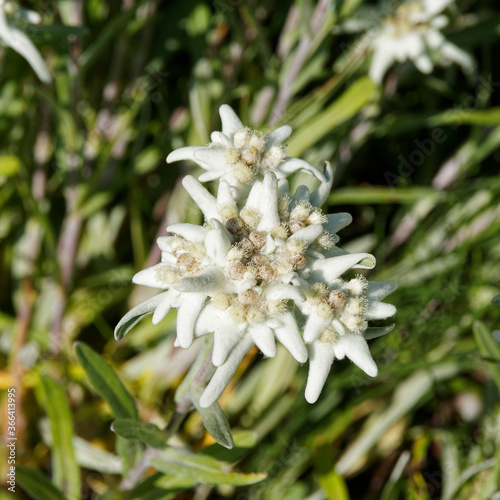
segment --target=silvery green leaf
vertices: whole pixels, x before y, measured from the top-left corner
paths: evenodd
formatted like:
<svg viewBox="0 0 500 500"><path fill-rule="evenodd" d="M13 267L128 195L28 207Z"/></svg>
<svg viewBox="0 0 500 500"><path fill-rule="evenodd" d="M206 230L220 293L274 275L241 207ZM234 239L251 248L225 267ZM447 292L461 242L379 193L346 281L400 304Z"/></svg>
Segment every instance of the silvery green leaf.
<svg viewBox="0 0 500 500"><path fill-rule="evenodd" d="M20 487L35 500L64 500L64 496L60 490L56 488L47 476L37 469L30 467L20 465L16 465L16 479Z"/></svg>
<svg viewBox="0 0 500 500"><path fill-rule="evenodd" d="M98 354L89 347L81 342L77 342L75 348L77 356L81 364L94 387L100 395L110 406L116 418L132 418L136 419L138 417L134 399L124 386L111 366Z"/></svg>
<svg viewBox="0 0 500 500"><path fill-rule="evenodd" d="M192 383L196 376L200 371L213 346L213 336L205 336L205 342L197 357L195 361L182 381L178 387L175 393L174 399L176 403L179 403L187 393L191 387Z"/></svg>
<svg viewBox="0 0 500 500"><path fill-rule="evenodd" d="M126 439L117 435L115 444L116 452L120 455L123 469L123 477L127 479L129 472L141 459L145 450L145 446L141 441L130 439Z"/></svg>
<svg viewBox="0 0 500 500"><path fill-rule="evenodd" d="M75 451L73 445L73 420L69 403L64 390L54 379L47 375L42 375L41 380L41 387L44 397L46 411L51 423L53 481L69 497L75 497L80 494L81 484L81 478L80 469L75 458Z"/></svg>
<svg viewBox="0 0 500 500"><path fill-rule="evenodd" d="M77 436L73 436L73 444L77 461L80 466L90 470L98 471L104 474L120 474L123 472L122 461L118 456L103 449Z"/></svg>
<svg viewBox="0 0 500 500"><path fill-rule="evenodd" d="M229 424L225 415L219 404L216 402L207 408L201 407L199 403L203 388L192 386L189 391L190 398L201 417L205 428L214 439L218 443L226 448L231 449L234 447L234 443Z"/></svg>
<svg viewBox="0 0 500 500"><path fill-rule="evenodd" d="M230 464L218 461L211 457L192 453L186 450L178 448L168 448L162 451L151 461L151 465L166 474L165 479L167 482L173 475L191 481L192 485L199 484L211 484L215 485L222 484L238 486L253 484L262 481L267 477L267 473L249 473L227 472L225 471ZM157 487L161 487L162 481L160 480L155 483Z"/></svg>
<svg viewBox="0 0 500 500"><path fill-rule="evenodd" d="M137 420L129 418L119 418L112 423L111 428L115 433L126 439L136 439L152 447L161 449L166 447L167 437L163 431L154 424L141 422Z"/></svg>
<svg viewBox="0 0 500 500"><path fill-rule="evenodd" d="M494 338L492 334L481 321L475 321L473 325L473 333L480 353L486 358L488 358L488 367L492 377L500 391L500 347Z"/></svg>

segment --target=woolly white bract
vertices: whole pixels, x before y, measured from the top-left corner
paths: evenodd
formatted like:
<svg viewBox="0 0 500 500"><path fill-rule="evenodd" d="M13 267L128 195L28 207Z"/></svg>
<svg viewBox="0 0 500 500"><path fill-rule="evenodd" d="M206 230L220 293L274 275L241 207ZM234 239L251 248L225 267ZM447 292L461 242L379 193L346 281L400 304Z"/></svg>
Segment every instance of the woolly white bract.
<svg viewBox="0 0 500 500"><path fill-rule="evenodd" d="M376 83L381 83L385 74L393 63L411 60L422 73L428 74L432 72L434 63L445 65L455 63L461 66L467 74L473 71L474 63L472 57L466 52L447 40L441 32L442 28L448 25L448 18L440 13L454 0L413 0L401 4L393 15L386 20L380 32L372 42L374 52L369 74Z"/></svg>
<svg viewBox="0 0 500 500"><path fill-rule="evenodd" d="M153 324L159 323L172 308L178 309L176 346L189 348L195 337L213 334L214 343L212 361L217 368L200 400L201 407L208 407L217 400L248 350L255 344L266 357L276 356L276 341L280 342L300 364L310 359L310 368L306 394L307 401L314 402L318 398L334 359L346 356L371 376L376 376L377 370L363 335L368 331L368 320L385 318L395 314L395 307L379 301L396 287L390 282L368 284L365 278L358 276L346 282L341 276L354 268L374 268L375 258L367 253L351 254L337 247L337 231L353 221L348 213L324 215L320 209L329 194L333 178L333 170L327 162L322 184L312 193L303 185L291 196L286 178L279 178L271 168L263 172L263 179L253 176L246 195L242 195L241 189L225 179L220 180L216 198L191 175L183 178L183 185L204 214L205 226L179 223L166 228L173 235L157 239L162 255L160 263L135 275L133 282L165 291L135 307L117 325L115 336L121 339L144 315L153 313ZM236 117L225 108L221 115Z"/></svg>
<svg viewBox="0 0 500 500"><path fill-rule="evenodd" d="M51 83L51 76L47 67L39 52L33 44L28 36L16 27L11 25L7 21L7 15L16 15L33 24L38 24L41 20L40 16L35 12L14 7L12 3L7 2L0 0L0 40L7 46L13 49L26 59L41 80L45 83Z"/></svg>

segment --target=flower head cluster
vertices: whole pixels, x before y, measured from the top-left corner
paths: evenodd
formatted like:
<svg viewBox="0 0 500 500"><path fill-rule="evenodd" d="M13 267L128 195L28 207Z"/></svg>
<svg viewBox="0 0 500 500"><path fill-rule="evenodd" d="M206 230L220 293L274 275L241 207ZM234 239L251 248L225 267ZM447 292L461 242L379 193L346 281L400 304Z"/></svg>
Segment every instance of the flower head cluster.
<svg viewBox="0 0 500 500"><path fill-rule="evenodd" d="M370 320L393 316L396 308L380 301L395 288L392 283L369 283L361 274L347 281L342 277L347 271L357 268L372 268L375 264L374 256L364 253L350 254L337 246L337 231L352 221L348 213L325 215L320 209L331 189L333 170L327 162L322 184L312 193L303 185L292 195L282 171L277 174L271 167L263 172L262 179L254 175L246 194L226 179L220 181L216 197L191 176L183 178L183 185L204 214L204 226L180 223L167 227L171 235L157 240L162 253L161 263L135 274L135 283L165 290L133 309L118 324L115 335L120 338L144 315L153 313L153 323L159 323L173 307L178 310L176 345L187 349L196 337L213 334L214 344L212 360L217 369L200 400L201 406L209 406L217 400L246 353L255 344L266 357L276 356L276 341L280 342L300 364L310 360L310 371L306 393L307 401L314 402L318 398L334 359L346 356L373 377L377 370L364 338ZM243 134L231 136L241 151L245 151L248 141L254 141L253 147L265 156L266 147L255 143L264 136L238 128Z"/></svg>
<svg viewBox="0 0 500 500"><path fill-rule="evenodd" d="M23 31L7 22L7 15L13 21L27 21L33 24L39 24L41 20L40 16L35 12L17 7L13 3L0 0L0 41L5 45L13 49L26 59L41 80L45 83L50 83L51 76L47 67L40 54L29 38Z"/></svg>
<svg viewBox="0 0 500 500"><path fill-rule="evenodd" d="M441 12L454 0L411 0L401 4L393 15L386 20L380 32L372 44L374 53L370 69L370 76L376 83L381 83L386 72L394 62L403 62L411 59L420 72L427 74L433 70L434 63L445 65L455 63L459 65L468 73L472 72L474 64L472 57L466 52L447 40L440 31L448 25L448 18Z"/></svg>
<svg viewBox="0 0 500 500"><path fill-rule="evenodd" d="M222 123L222 132L212 132L211 137L212 142L206 146L183 147L174 151L167 157L167 163L183 160L191 160L207 171L198 178L202 182L216 179L225 180L232 186L238 188L245 194L247 189L254 180L261 179L266 172L270 171L275 173L278 178L283 178L298 170L306 171L313 174L321 181L326 181L320 170L301 159L287 157L285 142L292 132L291 127L285 125L266 135L261 132L245 127L230 106L224 105L219 109Z"/></svg>

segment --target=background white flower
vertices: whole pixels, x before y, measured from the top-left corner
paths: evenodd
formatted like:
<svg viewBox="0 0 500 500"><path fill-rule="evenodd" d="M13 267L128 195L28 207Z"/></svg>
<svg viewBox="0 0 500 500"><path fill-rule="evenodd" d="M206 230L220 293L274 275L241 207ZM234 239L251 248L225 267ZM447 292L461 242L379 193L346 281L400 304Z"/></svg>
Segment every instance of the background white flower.
<svg viewBox="0 0 500 500"><path fill-rule="evenodd" d="M427 74L432 71L434 63L445 65L455 63L461 66L466 73L473 72L474 62L469 54L445 38L441 31L448 23L448 18L444 15L438 15L454 0L413 0L401 4L393 15L386 20L381 30L372 43L374 53L369 73L373 81L381 83L386 72L394 62L403 62L411 59L420 72Z"/></svg>
<svg viewBox="0 0 500 500"><path fill-rule="evenodd" d="M222 124L222 132L212 132L211 137L212 142L207 146L193 146L180 148L170 153L166 159L169 163L181 160L191 160L207 171L198 178L202 182L218 179L227 181L230 185L240 189L245 194L249 191L245 188L256 178L262 178L265 173L269 171L274 172L279 179L287 176L299 170L305 171L314 175L321 181L325 182L325 177L320 170L301 159L287 157L285 142L291 134L292 130L287 124L266 135L258 131L245 127L231 107L223 104L220 108L220 113Z"/></svg>
<svg viewBox="0 0 500 500"><path fill-rule="evenodd" d="M0 39L5 45L10 47L26 59L43 83L50 83L52 79L49 71L44 61L36 48L27 35L17 28L8 24L6 15L14 12L15 7L11 4L4 1L0 0ZM40 23L40 17L35 13L31 11L27 11L29 15L25 16L28 21L32 23Z"/></svg>

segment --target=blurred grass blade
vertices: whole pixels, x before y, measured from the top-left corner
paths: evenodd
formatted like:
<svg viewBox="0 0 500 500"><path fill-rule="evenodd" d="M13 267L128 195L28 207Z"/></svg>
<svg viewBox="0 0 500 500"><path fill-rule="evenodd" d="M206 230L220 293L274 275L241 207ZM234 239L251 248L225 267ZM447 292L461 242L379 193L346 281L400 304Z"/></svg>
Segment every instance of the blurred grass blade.
<svg viewBox="0 0 500 500"><path fill-rule="evenodd" d="M211 115L211 104L210 82L212 78L212 69L210 63L207 59L202 58L197 63L193 70L193 79L190 86L189 93L189 100L190 108L193 119L190 134L189 143L194 144L198 142L205 143L209 142L210 138L209 126Z"/></svg>
<svg viewBox="0 0 500 500"><path fill-rule="evenodd" d="M134 419L126 418L121 418L115 420L112 424L111 429L117 434L126 439L136 439L152 447L161 449L166 447L167 437L163 431L155 425L151 423L144 423Z"/></svg>
<svg viewBox="0 0 500 500"><path fill-rule="evenodd" d="M65 497L61 491L53 485L47 477L40 471L31 467L17 465L15 469L16 475L16 480L21 488L29 495L32 500L65 500ZM78 494L76 498L80 498L80 494Z"/></svg>
<svg viewBox="0 0 500 500"><path fill-rule="evenodd" d="M81 55L78 61L78 65L81 72L86 71L98 57L102 51L106 48L111 40L116 37L123 37L124 33L124 28L132 17L135 15L136 9L135 7L120 13L106 25L97 38L96 37Z"/></svg>
<svg viewBox="0 0 500 500"><path fill-rule="evenodd" d="M288 152L290 156L299 156L305 151L329 133L336 127L351 118L361 110L363 106L370 101L377 87L368 77L363 77L355 82L334 102L325 110L316 116L297 131L290 141Z"/></svg>
<svg viewBox="0 0 500 500"><path fill-rule="evenodd" d="M224 472L230 464L221 463L210 457L201 455L197 455L185 450L174 448L170 448L163 451L155 458L151 460L151 464L159 470L169 476L177 476L191 481L192 485L198 484L227 485L242 486L256 483L262 481L267 477L267 473L250 473Z"/></svg>
<svg viewBox="0 0 500 500"><path fill-rule="evenodd" d="M36 91L40 96L50 104L58 118L58 131L65 145L65 148L71 152L77 151L78 147L79 131L72 114L65 108L63 103L65 99L60 99L57 101L50 92L48 92L44 89L37 88ZM68 172L69 168L67 164L62 164L60 171Z"/></svg>
<svg viewBox="0 0 500 500"><path fill-rule="evenodd" d="M62 489L69 498L80 498L81 482L80 469L76 461L73 445L73 421L72 414L65 393L59 384L47 375L41 375L41 387L43 391L47 413L50 420L53 443L52 450L53 478L56 485Z"/></svg>
<svg viewBox="0 0 500 500"><path fill-rule="evenodd" d="M426 198L434 198L441 199L445 197L445 194L432 188L426 187L396 188L381 186L372 186L368 187L353 187L337 189L329 196L327 203L331 205L358 204L392 204L396 203L405 204L411 204Z"/></svg>
<svg viewBox="0 0 500 500"><path fill-rule="evenodd" d="M141 480L134 489L128 492L125 498L127 500L170 500L175 498L179 498L179 493L184 490L191 488L192 482L181 477L165 476L159 473L152 474L153 475Z"/></svg>
<svg viewBox="0 0 500 500"><path fill-rule="evenodd" d="M218 403L216 402L208 408L204 408L200 406L199 401L204 389L197 387L192 387L189 392L190 398L201 417L205 428L210 435L214 438L216 442L228 449L232 449L234 447L234 443L229 423L228 422L226 416Z"/></svg>
<svg viewBox="0 0 500 500"><path fill-rule="evenodd" d="M178 387L175 393L174 399L176 403L180 402L192 387L195 379L206 361L207 357L211 355L211 351L213 346L213 336L207 335L205 337L203 346L194 362Z"/></svg>
<svg viewBox="0 0 500 500"><path fill-rule="evenodd" d="M329 473L320 477L319 482L322 488L325 492L328 499L343 500L349 500L350 496L346 484L344 480L335 470L331 470Z"/></svg>
<svg viewBox="0 0 500 500"><path fill-rule="evenodd" d="M458 107L449 109L439 113L425 112L402 116L396 115L387 115L378 126L376 134L379 136L390 134L404 134L424 128L430 128L448 126L479 125L486 126L496 126L500 125L500 107L494 107L483 110L472 110Z"/></svg>
<svg viewBox="0 0 500 500"><path fill-rule="evenodd" d="M2 155L0 158L0 181L2 177L11 177L18 173L21 167L20 159L16 156L12 155Z"/></svg>
<svg viewBox="0 0 500 500"><path fill-rule="evenodd" d="M433 116L430 120L430 127L449 125L480 125L491 126L500 125L500 107L494 107L484 110L475 110L451 109Z"/></svg>
<svg viewBox="0 0 500 500"><path fill-rule="evenodd" d="M497 40L500 29L500 16L496 15L489 15L491 16L486 16L472 25L453 33L450 33L447 37L451 42L461 47L467 48L489 43Z"/></svg>
<svg viewBox="0 0 500 500"><path fill-rule="evenodd" d="M441 468L443 472L443 487L441 496L441 500L453 500L456 496L457 489L459 486L460 466L459 461L459 448L455 439L449 432L439 432L439 440L442 444L441 459Z"/></svg>
<svg viewBox="0 0 500 500"><path fill-rule="evenodd" d="M75 348L77 356L88 377L98 393L111 407L113 414L116 418L128 418L137 419L138 417L134 399L126 389L111 366L98 354L89 347L81 342L77 342Z"/></svg>
<svg viewBox="0 0 500 500"><path fill-rule="evenodd" d="M131 469L139 462L144 452L145 447L143 443L137 440L127 439L117 435L116 440L115 449L121 458L123 471L122 474L124 478L127 478Z"/></svg>
<svg viewBox="0 0 500 500"><path fill-rule="evenodd" d="M72 26L66 25L60 24L62 25L34 25L30 26L30 33L35 37L42 36L46 38L50 35L50 38L55 39L56 37L64 39L69 36L83 36L88 35L89 31L86 27L80 26Z"/></svg>
<svg viewBox="0 0 500 500"><path fill-rule="evenodd" d="M255 419L264 413L265 410L273 405L285 392L292 382L296 375L297 367L297 362L282 345L278 345L276 357L270 359L264 364L259 376L259 380L251 400L248 404L246 409L251 416ZM271 379L273 383L268 383Z"/></svg>
<svg viewBox="0 0 500 500"><path fill-rule="evenodd" d="M473 325L473 333L480 352L483 356L493 360L487 364L491 374L493 379L499 391L500 391L500 346L489 331L481 321L475 321Z"/></svg>
<svg viewBox="0 0 500 500"><path fill-rule="evenodd" d="M389 478L386 483L382 492L380 500L391 500L398 497L396 490L396 486L403 475L405 468L411 458L411 454L407 449L401 453L393 469Z"/></svg>
<svg viewBox="0 0 500 500"><path fill-rule="evenodd" d="M427 370L419 370L400 383L395 392L391 403L385 410L373 415L366 423L362 431L342 455L334 468L342 475L351 474L356 471L367 453L393 425L415 408L432 389L434 384L442 380L448 379L456 375L462 367L456 363L449 362L432 366Z"/></svg>
<svg viewBox="0 0 500 500"><path fill-rule="evenodd" d="M122 463L120 457L101 448L77 436L75 436L73 440L73 444L75 451L76 458L80 466L90 470L97 471L103 474L120 474L123 472Z"/></svg>

